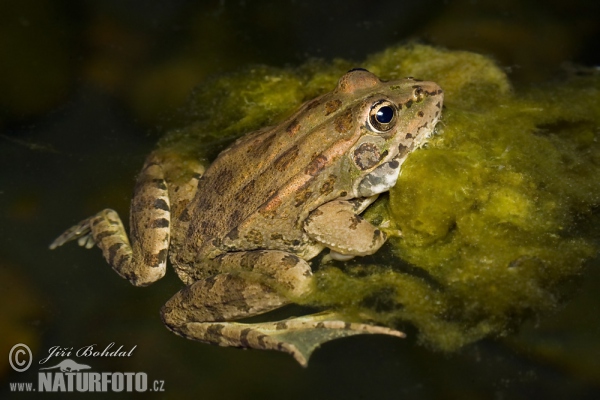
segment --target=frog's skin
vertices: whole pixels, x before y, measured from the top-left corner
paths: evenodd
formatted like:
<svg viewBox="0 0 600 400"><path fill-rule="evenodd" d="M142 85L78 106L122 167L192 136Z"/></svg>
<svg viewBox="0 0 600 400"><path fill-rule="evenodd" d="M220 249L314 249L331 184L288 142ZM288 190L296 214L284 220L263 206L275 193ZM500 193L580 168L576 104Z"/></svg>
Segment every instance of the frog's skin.
<svg viewBox="0 0 600 400"><path fill-rule="evenodd" d="M290 302L281 292L291 297L305 295L311 288L311 269L307 261L328 247L333 257L342 259L373 254L386 242L386 234L358 216L377 196L394 185L405 158L426 141L441 115L443 92L436 83L407 79L385 82L366 70L356 69L344 74L333 91L306 103L292 116L280 124L246 135L222 152L205 172L200 164L187 164L190 179L183 183L168 179L171 171L182 167L158 150L149 156L138 178L131 207L131 229L129 241L117 212L107 209L73 227L54 241L52 249L74 239L89 248L96 244L115 271L136 286L144 286L164 277L168 252L175 270L186 286L166 303L161 312L164 323L174 332L188 338L217 345L279 350L290 353L304 366L313 348L330 339L364 333L380 333L403 337L399 331L367 324L345 322L331 311L277 322L259 323L229 322L278 308Z"/></svg>

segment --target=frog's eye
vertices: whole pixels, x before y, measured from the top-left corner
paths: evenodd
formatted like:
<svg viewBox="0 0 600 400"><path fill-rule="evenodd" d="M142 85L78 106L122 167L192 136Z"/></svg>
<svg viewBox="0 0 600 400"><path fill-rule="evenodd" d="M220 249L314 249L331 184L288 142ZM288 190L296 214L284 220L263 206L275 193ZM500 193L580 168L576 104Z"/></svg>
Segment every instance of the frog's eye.
<svg viewBox="0 0 600 400"><path fill-rule="evenodd" d="M372 106L370 111L369 122L371 126L375 131L384 132L388 131L394 126L396 122L397 110L394 104L386 100L382 100L377 102Z"/></svg>

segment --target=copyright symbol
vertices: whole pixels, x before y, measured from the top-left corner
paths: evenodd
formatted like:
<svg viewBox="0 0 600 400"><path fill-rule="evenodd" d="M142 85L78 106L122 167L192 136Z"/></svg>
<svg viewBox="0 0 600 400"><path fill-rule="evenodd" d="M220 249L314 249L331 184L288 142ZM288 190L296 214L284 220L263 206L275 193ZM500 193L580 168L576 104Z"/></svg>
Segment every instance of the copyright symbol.
<svg viewBox="0 0 600 400"><path fill-rule="evenodd" d="M32 353L29 347L24 344L20 343L13 346L10 351L9 356L9 361L10 365L15 371L20 372L26 371L31 365L32 361Z"/></svg>

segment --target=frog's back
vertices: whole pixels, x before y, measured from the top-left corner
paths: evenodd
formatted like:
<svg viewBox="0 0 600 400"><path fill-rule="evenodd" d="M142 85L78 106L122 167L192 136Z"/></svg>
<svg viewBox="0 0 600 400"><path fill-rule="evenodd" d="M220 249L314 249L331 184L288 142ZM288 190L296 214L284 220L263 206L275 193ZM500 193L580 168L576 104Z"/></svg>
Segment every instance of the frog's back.
<svg viewBox="0 0 600 400"><path fill-rule="evenodd" d="M333 95L329 94L304 105L298 113L277 127L267 128L243 138L220 154L199 182L197 194L181 218L189 221L187 236L190 240L189 245L199 248L209 243L217 247L221 246L229 240L235 240L241 226L251 219L256 224L256 218L262 220L259 224L269 221L268 226L261 226L263 232L271 230L269 237L286 236L286 244L301 240L302 231L291 226L324 202L340 195L334 191L338 185L330 179L324 178L322 191L309 190L319 175L329 177L327 170L335 167L335 162L356 140L353 118L351 108L342 109L337 101L335 110L325 104ZM245 248L272 248L275 243L266 243L255 238ZM323 121L323 114L328 112L333 115ZM311 112L311 108L318 108L323 112Z"/></svg>

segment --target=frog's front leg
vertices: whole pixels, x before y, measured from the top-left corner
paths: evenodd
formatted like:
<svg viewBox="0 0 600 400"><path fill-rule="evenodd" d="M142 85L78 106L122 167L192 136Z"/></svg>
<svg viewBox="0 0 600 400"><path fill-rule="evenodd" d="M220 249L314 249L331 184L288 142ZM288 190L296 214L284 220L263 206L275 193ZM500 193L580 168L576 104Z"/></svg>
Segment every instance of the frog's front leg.
<svg viewBox="0 0 600 400"><path fill-rule="evenodd" d="M372 334L377 333L403 337L403 333L388 328L358 323L344 322L338 315L329 312L273 322L255 323L230 322L234 320L255 315L277 308L290 302L281 292L296 297L310 291L311 273L308 263L294 255L280 251L249 251L226 254L218 260L224 273L198 281L183 289L170 299L160 312L164 322L173 332L189 339L222 346L277 350L291 354L301 365L306 366L311 352L324 342L337 338L360 334Z"/></svg>
<svg viewBox="0 0 600 400"><path fill-rule="evenodd" d="M165 272L170 233L170 211L169 196L162 166L158 161L150 156L138 177L131 206L131 244L128 238L120 218L114 210L106 209L74 226L56 239L49 247L53 249L69 241L77 239L80 245L90 248L96 243L102 251L105 259L118 274L137 286L145 286L163 277Z"/></svg>
<svg viewBox="0 0 600 400"><path fill-rule="evenodd" d="M313 211L305 222L304 229L311 238L332 250L332 256L337 259L349 259L355 256L363 256L375 253L385 242L387 238L386 234L358 215L362 211L378 197L374 196L369 198L349 200L336 200L326 203Z"/></svg>

